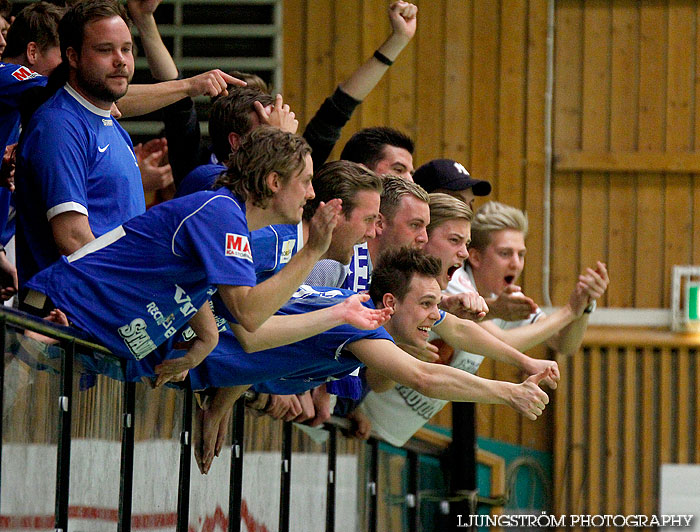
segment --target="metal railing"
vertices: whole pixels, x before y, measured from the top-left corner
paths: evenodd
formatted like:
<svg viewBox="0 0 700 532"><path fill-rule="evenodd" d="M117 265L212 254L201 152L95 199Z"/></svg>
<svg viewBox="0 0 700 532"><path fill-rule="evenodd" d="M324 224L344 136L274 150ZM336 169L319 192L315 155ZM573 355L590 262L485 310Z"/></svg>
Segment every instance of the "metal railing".
<svg viewBox="0 0 700 532"><path fill-rule="evenodd" d="M75 329L59 326L12 309L2 308L0 312L0 345L5 346L8 328L36 332L59 341L61 348L60 381L58 395L58 432L54 527L56 532L68 532L72 413L73 415L73 368L76 355L91 355L95 353L112 357L109 351ZM132 503L134 491L135 407L135 382L122 382L121 419L121 446L117 527L119 532L130 532L132 525ZM405 504L408 530L414 532L420 529L419 505L421 500L439 501L443 502L471 500L494 506L502 505L502 500L477 497L475 492L462 493L451 498L446 495L419 491L419 456L441 456L445 446L422 441L411 440L404 448L407 453L408 475L408 491L399 502L387 497L389 504ZM246 409L244 395L235 405L231 423L231 462L229 475L228 532L241 532L243 458ZM190 479L192 448L192 422L193 392L183 389L182 426L179 443L180 447L176 531L188 532L190 507ZM334 532L336 524L335 505L338 470L336 466L338 431L350 429L349 420L333 417L325 426L330 435L326 445L328 460L328 470L326 482L326 531ZM284 422L280 464L281 472L280 491L279 532L289 532L291 511L292 422ZM377 531L379 497L380 492L378 467L380 439L373 435L368 442L369 475L365 486L367 511L366 531ZM3 412L4 373L5 363L0 368L0 412ZM2 424L0 424L0 459L2 455Z"/></svg>

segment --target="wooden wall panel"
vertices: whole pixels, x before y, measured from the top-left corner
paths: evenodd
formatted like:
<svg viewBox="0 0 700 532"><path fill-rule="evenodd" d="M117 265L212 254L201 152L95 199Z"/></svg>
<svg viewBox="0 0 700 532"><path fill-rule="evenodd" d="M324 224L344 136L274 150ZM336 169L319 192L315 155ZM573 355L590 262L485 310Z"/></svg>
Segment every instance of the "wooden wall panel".
<svg viewBox="0 0 700 532"><path fill-rule="evenodd" d="M699 4L682 0L557 0L555 4L552 218L546 229L543 217L547 3L543 0L490 1L419 0L418 34L352 119L342 134L341 144L358 128L385 123L412 134L416 140L415 167L435 157L452 157L465 164L475 177L492 180L492 198L526 208L530 221L528 263L521 281L527 293L542 302L542 252L546 230L551 230L551 269L549 294L554 304L565 303L580 271L600 258L609 264L612 285L602 305L656 309L668 305L670 268L675 264L700 262L700 239L691 237L700 230L700 185L697 175L679 172L700 171L694 151L700 151L700 86L693 82L700 73ZM285 95L304 123L334 87L360 65L389 34L386 5L368 0L285 0ZM478 406L479 433L517 443L536 441L535 447L550 448L551 434L501 408ZM480 376L519 379L514 372L485 363ZM639 504L651 504L649 486L642 485ZM594 493L587 502L591 508L604 502ZM592 163L596 171L576 167L576 161ZM575 161L564 170L558 170L561 161ZM599 449L601 461L608 449Z"/></svg>

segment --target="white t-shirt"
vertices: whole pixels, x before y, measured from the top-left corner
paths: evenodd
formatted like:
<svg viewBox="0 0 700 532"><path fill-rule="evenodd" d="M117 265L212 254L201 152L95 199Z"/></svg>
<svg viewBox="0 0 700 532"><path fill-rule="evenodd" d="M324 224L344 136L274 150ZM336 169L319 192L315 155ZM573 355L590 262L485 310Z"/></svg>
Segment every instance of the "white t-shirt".
<svg viewBox="0 0 700 532"><path fill-rule="evenodd" d="M373 429L385 440L398 447L402 446L428 421L443 408L448 401L428 397L398 383L394 388L384 393L369 392L359 408L371 420ZM467 292L477 292L471 268L458 268L444 293L455 294ZM475 374L484 358L483 356L464 351L456 350L450 362L450 366ZM533 323L545 314L539 309L524 320L517 321L491 320L495 325L505 330ZM436 334L431 332L429 341L440 337Z"/></svg>

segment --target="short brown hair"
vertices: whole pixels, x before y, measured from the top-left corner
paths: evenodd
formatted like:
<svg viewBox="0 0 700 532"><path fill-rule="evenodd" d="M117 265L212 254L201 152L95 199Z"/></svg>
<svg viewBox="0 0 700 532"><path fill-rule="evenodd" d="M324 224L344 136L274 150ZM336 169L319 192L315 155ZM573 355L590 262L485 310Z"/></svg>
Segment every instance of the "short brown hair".
<svg viewBox="0 0 700 532"><path fill-rule="evenodd" d="M429 195L423 188L416 184L400 177L389 175L383 176L383 190L381 198L380 209L381 214L388 220L392 220L404 196L411 195L426 203L429 203Z"/></svg>
<svg viewBox="0 0 700 532"><path fill-rule="evenodd" d="M314 175L312 182L316 196L305 204L303 218L307 220L311 220L321 201L327 202L335 198L342 199L342 211L347 219L356 206L355 197L358 192L362 190L375 191L381 195L382 189L382 179L373 172L360 164L341 160L324 164Z"/></svg>
<svg viewBox="0 0 700 532"><path fill-rule="evenodd" d="M305 156L311 153L311 148L303 138L295 134L289 133L272 126L261 126L253 130L242 138L239 149L230 156L228 168L215 182L214 188L221 186L227 187L246 202L249 198L258 207L265 208L273 193L267 185L266 178L271 173L277 173L284 182L305 166Z"/></svg>
<svg viewBox="0 0 700 532"><path fill-rule="evenodd" d="M450 195L441 193L430 193L430 222L426 229L428 235L438 226L448 220L455 219L462 219L471 222L473 218L473 213L470 207L462 201Z"/></svg>
<svg viewBox="0 0 700 532"><path fill-rule="evenodd" d="M231 131L241 136L250 132L254 127L249 114L255 111L254 102L259 102L264 106L271 105L274 101L272 96L254 87L240 87L236 86L228 89L228 95L217 98L211 109L209 121L209 134L211 138L213 151L219 161L226 164L231 153L231 148L228 138Z"/></svg>
<svg viewBox="0 0 700 532"><path fill-rule="evenodd" d="M381 256L377 265L373 270L369 293L371 298L375 305L382 301L384 294L391 293L401 302L408 292L411 281L415 275L435 278L441 273L442 267L441 260L422 251L406 247L386 251Z"/></svg>
<svg viewBox="0 0 700 532"><path fill-rule="evenodd" d="M59 37L58 30L59 22L63 16L65 9L44 1L40 1L26 6L19 13L8 30L7 45L3 53L3 57L10 58L16 58L25 53L30 42L35 42L42 53L53 47L59 46Z"/></svg>

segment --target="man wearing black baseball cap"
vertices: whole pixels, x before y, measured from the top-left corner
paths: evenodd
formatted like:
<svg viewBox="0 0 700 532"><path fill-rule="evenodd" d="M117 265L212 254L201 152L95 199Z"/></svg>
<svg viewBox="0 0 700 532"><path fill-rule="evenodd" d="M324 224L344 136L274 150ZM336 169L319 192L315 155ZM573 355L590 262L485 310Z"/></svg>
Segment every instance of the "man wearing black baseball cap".
<svg viewBox="0 0 700 532"><path fill-rule="evenodd" d="M462 200L472 208L475 196L487 196L491 191L491 185L488 181L473 179L463 165L451 159L435 159L423 165L416 170L413 176L414 181L429 193L439 192L448 194Z"/></svg>

